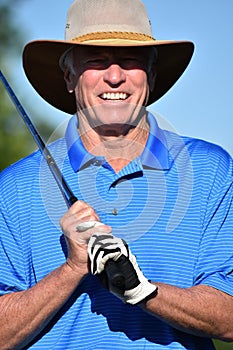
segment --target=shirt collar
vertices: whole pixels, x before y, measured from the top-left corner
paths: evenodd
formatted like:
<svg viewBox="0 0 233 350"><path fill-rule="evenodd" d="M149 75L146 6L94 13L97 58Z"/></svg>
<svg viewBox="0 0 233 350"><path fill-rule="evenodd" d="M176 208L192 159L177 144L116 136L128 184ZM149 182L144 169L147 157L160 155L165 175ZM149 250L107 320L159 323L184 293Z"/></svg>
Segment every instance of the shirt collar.
<svg viewBox="0 0 233 350"><path fill-rule="evenodd" d="M164 132L160 129L154 116L150 113L147 114L148 122L150 126L150 131L146 145L144 150L139 158L143 166L158 169L165 170L170 168L169 163L169 152L167 148L166 138ZM87 151L84 146L78 132L78 119L76 115L70 119L67 127L65 136L68 152L69 159L72 167L75 172L79 170L83 167L91 163L96 163L100 164L105 162L104 157L99 157L95 156Z"/></svg>
<svg viewBox="0 0 233 350"><path fill-rule="evenodd" d="M148 112L147 119L150 126L150 131L145 148L140 157L143 165L152 168L158 169L165 170L170 168L169 163L169 153L166 140L165 134L162 129L160 129L157 122L155 118L152 114Z"/></svg>

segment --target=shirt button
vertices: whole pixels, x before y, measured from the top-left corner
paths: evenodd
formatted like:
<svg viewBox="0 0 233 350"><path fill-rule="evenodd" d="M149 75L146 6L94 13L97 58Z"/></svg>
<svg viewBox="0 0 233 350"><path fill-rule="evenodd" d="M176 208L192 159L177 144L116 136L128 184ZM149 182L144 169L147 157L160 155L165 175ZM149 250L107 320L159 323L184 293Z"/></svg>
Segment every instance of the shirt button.
<svg viewBox="0 0 233 350"><path fill-rule="evenodd" d="M112 211L112 214L116 216L117 214L118 216L118 211L115 207Z"/></svg>

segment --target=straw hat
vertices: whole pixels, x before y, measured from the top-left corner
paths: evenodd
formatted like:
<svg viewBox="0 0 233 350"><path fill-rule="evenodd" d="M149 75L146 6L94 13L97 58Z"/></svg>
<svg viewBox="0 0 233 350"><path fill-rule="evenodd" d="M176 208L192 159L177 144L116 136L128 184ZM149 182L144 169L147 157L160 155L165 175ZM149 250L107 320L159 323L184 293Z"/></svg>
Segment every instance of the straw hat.
<svg viewBox="0 0 233 350"><path fill-rule="evenodd" d="M188 65L193 53L194 47L193 43L188 41L173 41L157 40L152 37L150 22L144 4L139 0L75 0L68 11L65 33L65 40L39 40L30 42L25 46L23 54L23 65L27 78L38 93L49 103L55 107L65 112L72 114L76 112L75 94L68 93L59 63L60 58L64 52L73 46L89 45L90 46L155 46L158 53L157 72L156 83L154 89L150 94L148 105L154 102L164 95L174 84L182 74Z"/></svg>

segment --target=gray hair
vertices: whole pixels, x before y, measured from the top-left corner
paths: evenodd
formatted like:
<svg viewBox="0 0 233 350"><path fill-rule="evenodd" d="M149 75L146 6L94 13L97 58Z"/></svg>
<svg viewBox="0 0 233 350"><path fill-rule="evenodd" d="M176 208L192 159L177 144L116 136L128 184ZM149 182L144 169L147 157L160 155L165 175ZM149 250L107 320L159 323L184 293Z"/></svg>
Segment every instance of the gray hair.
<svg viewBox="0 0 233 350"><path fill-rule="evenodd" d="M155 66L158 60L158 51L156 47L155 46L151 46L153 47L150 47L149 57L148 64L149 71L151 70L153 66Z"/></svg>
<svg viewBox="0 0 233 350"><path fill-rule="evenodd" d="M73 55L73 50L75 46L71 46L70 48L63 53L59 60L59 65L62 71L64 72L66 68L69 68L72 74L75 74L74 64Z"/></svg>

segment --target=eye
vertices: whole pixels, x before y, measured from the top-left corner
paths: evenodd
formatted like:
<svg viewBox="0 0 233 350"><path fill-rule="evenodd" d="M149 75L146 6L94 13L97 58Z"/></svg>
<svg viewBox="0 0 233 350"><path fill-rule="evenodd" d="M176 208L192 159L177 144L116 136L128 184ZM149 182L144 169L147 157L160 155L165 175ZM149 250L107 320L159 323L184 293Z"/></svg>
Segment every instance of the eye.
<svg viewBox="0 0 233 350"><path fill-rule="evenodd" d="M143 60L138 57L124 57L126 58L122 59L121 64L122 68L127 69L143 69L144 67L144 65Z"/></svg>
<svg viewBox="0 0 233 350"><path fill-rule="evenodd" d="M104 57L93 57L86 60L85 65L86 67L92 69L90 68L95 69L103 69L107 66L108 62Z"/></svg>

